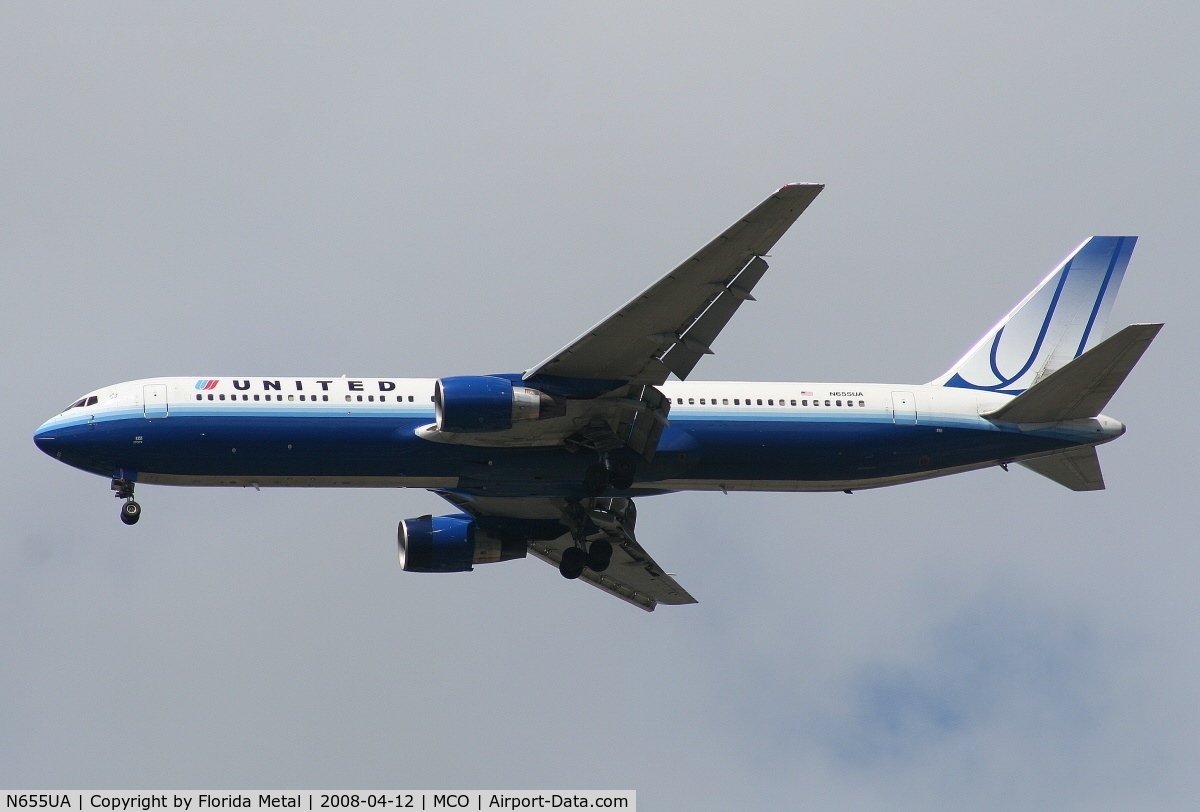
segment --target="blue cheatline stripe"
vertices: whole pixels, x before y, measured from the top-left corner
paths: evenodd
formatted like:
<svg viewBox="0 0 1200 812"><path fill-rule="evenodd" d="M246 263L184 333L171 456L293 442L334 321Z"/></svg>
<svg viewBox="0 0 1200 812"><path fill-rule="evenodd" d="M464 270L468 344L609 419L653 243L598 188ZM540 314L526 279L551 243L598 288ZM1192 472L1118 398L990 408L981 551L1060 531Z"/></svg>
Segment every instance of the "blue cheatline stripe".
<svg viewBox="0 0 1200 812"><path fill-rule="evenodd" d="M1003 327L998 331L994 339L989 358L992 371L1001 382L995 385L975 387L984 390L996 390L1008 385L1022 377L1031 367L1038 355L1067 279L1074 260L1074 255L1063 268L1058 285L1055 291L1033 349L1025 364L1017 374L1006 380L998 368L996 356L1000 340L1005 328Z"/></svg>
<svg viewBox="0 0 1200 812"><path fill-rule="evenodd" d="M1093 307L1086 327L1078 347L1075 353L1075 357L1079 357L1083 352L1103 301L1105 293L1117 264L1120 259L1126 237L1117 237L1117 245L1112 254L1106 274Z"/></svg>

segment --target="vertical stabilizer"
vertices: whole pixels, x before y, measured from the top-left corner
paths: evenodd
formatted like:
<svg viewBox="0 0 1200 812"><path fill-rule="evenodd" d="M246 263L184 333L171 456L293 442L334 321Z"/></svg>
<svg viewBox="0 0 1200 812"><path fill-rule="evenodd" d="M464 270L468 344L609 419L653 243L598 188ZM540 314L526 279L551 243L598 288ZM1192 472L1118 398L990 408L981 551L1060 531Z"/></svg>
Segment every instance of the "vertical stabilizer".
<svg viewBox="0 0 1200 812"><path fill-rule="evenodd" d="M1080 355L1100 341L1103 330L1137 238L1133 236L1095 236L1081 245L950 369L931 384L1018 394Z"/></svg>

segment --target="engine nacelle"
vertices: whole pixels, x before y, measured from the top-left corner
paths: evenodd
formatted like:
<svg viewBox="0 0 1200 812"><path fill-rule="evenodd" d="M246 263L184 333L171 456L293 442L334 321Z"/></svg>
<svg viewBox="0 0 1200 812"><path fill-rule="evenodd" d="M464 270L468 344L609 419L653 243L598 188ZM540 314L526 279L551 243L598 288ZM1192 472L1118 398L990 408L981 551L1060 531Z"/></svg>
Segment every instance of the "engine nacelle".
<svg viewBox="0 0 1200 812"><path fill-rule="evenodd" d="M514 422L562 416L566 410L564 401L539 390L522 386L514 386L511 380L492 376L462 376L439 379L436 383L434 397L437 430L445 432L491 432L511 429Z"/></svg>
<svg viewBox="0 0 1200 812"><path fill-rule="evenodd" d="M490 563L526 557L528 544L525 539L506 534L494 534L484 530L468 515L459 514L439 517L427 516L400 521L398 529L399 561L403 570L413 572L453 572L470 571L476 563Z"/></svg>

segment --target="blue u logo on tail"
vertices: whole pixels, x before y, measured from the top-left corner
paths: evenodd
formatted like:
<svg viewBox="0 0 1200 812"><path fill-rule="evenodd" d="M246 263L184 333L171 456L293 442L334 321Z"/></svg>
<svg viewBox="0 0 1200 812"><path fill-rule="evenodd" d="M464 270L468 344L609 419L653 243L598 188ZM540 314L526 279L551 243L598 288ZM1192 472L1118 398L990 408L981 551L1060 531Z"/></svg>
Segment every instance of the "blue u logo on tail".
<svg viewBox="0 0 1200 812"><path fill-rule="evenodd" d="M957 363L932 384L1013 394L1018 394L1099 342L1137 238L1133 236L1095 236L1081 245L991 330Z"/></svg>

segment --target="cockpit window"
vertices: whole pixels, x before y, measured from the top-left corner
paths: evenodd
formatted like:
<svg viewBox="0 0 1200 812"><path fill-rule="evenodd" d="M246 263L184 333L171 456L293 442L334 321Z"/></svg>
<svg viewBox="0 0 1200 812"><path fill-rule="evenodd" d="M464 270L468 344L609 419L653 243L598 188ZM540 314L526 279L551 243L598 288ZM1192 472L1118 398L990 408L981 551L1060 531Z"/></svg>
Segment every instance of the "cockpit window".
<svg viewBox="0 0 1200 812"><path fill-rule="evenodd" d="M74 402L63 410L66 411L74 408L95 405L98 403L98 396L91 396L82 398Z"/></svg>

